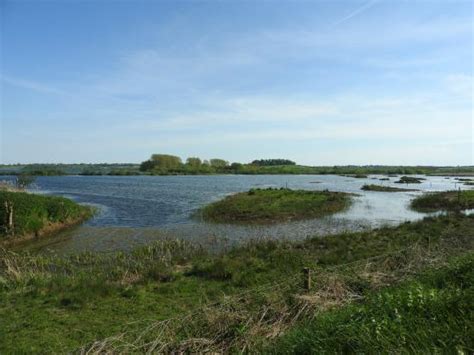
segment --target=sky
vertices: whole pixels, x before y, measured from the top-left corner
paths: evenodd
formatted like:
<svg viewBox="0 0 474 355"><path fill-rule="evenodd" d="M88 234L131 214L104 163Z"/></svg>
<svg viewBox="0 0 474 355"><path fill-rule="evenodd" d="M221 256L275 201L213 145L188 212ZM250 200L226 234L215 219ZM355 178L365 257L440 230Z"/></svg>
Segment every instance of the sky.
<svg viewBox="0 0 474 355"><path fill-rule="evenodd" d="M174 154L181 157L222 158L232 162L246 162L262 158L287 158L306 165L382 164L403 165L474 165L473 122L473 1L437 0L286 1L272 0L148 1L78 0L46 1L0 0L0 120L1 126L0 163L56 163L141 162L154 153Z"/></svg>

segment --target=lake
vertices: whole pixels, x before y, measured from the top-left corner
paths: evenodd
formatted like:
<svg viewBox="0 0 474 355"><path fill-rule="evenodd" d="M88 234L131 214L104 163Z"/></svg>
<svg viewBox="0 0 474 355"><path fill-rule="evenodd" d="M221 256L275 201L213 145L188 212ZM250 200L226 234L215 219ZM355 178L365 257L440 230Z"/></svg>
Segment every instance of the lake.
<svg viewBox="0 0 474 355"><path fill-rule="evenodd" d="M126 250L139 245L143 245L164 237L182 238L211 244L217 241L228 245L256 238L302 239L311 236L361 230L386 225L395 225L405 221L415 221L427 215L409 209L409 202L424 191L437 191L468 187L456 181L454 177L427 177L423 183L408 185L421 191L396 193L361 191L363 184L376 184L400 187L407 186L393 183L399 179L391 176L390 181L379 181L380 176L373 175L366 179L329 175L214 175L207 176L75 176L38 177L32 190L33 192L65 196L78 202L95 206L99 212L95 217L78 227L32 244L28 247L37 250L64 253L86 251L101 251ZM251 226L211 224L200 221L196 213L202 206L233 193L267 187L287 187L295 189L338 191L356 193L352 206L346 211L325 218L262 226Z"/></svg>

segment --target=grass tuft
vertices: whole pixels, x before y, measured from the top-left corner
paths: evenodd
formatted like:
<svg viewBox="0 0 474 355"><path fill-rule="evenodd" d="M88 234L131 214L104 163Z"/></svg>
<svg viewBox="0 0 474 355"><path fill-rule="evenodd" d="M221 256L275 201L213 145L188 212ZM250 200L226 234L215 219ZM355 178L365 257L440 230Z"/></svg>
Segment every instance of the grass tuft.
<svg viewBox="0 0 474 355"><path fill-rule="evenodd" d="M423 212L429 212L442 210L447 211L459 211L474 208L474 190L460 190L458 191L450 191L431 193L425 194L416 198L412 201L411 206L415 210Z"/></svg>

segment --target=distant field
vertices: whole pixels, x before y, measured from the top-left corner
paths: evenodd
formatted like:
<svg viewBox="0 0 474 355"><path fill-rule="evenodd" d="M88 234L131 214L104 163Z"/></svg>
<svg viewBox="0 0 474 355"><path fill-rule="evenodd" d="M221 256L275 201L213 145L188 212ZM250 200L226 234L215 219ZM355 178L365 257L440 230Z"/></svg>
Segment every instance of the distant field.
<svg viewBox="0 0 474 355"><path fill-rule="evenodd" d="M184 164L171 168L160 168L143 171L140 170L140 164L125 163L121 164L39 164L17 165L0 165L0 175L4 175L25 173L37 175L139 175L185 175L208 174L320 174L348 175L355 177L364 177L369 174L402 175L418 174L448 176L474 176L474 166L452 167L417 166L314 166L292 165L277 165L265 166L235 163L216 167L195 167Z"/></svg>

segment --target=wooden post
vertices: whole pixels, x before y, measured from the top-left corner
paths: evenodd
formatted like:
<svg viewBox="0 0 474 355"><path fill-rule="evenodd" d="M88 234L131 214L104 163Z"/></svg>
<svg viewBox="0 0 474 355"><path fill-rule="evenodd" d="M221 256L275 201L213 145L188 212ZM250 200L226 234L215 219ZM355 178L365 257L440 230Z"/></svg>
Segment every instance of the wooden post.
<svg viewBox="0 0 474 355"><path fill-rule="evenodd" d="M9 220L9 226L12 236L14 233L14 227L13 214L14 216L13 209L13 205L14 204L10 203Z"/></svg>
<svg viewBox="0 0 474 355"><path fill-rule="evenodd" d="M6 200L4 204L5 208L5 224L6 230L8 234L14 234L14 230L13 211L13 204L7 201Z"/></svg>
<svg viewBox="0 0 474 355"><path fill-rule="evenodd" d="M459 187L458 190L458 203L460 206L461 202L461 187Z"/></svg>
<svg viewBox="0 0 474 355"><path fill-rule="evenodd" d="M310 291L311 287L311 272L310 268L306 267L304 268L303 269L303 286L306 291Z"/></svg>

